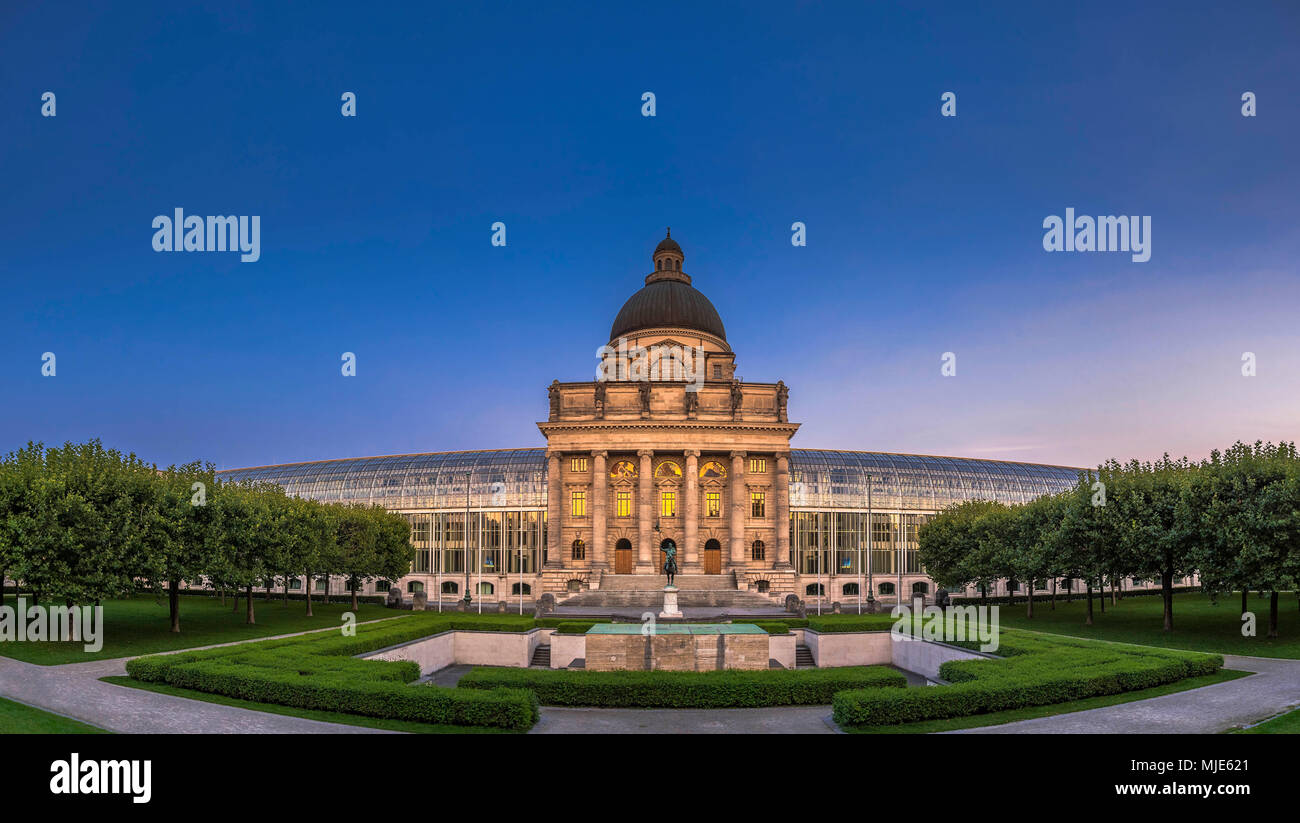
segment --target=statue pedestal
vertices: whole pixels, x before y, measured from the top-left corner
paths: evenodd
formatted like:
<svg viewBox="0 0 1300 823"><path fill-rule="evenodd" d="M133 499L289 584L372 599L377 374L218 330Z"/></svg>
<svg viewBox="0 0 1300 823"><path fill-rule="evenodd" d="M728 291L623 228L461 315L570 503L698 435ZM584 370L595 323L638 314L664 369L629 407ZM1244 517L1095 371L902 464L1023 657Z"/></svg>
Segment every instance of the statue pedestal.
<svg viewBox="0 0 1300 823"><path fill-rule="evenodd" d="M664 587L664 601L663 608L658 616L661 618L680 618L684 616L678 608L677 599L678 589L674 586L669 585Z"/></svg>

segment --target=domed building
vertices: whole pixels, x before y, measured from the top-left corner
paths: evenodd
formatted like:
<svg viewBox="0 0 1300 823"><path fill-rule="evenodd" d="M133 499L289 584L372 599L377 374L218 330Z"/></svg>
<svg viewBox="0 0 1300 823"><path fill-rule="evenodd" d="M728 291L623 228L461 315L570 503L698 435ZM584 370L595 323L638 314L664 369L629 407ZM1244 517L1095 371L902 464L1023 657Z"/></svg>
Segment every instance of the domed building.
<svg viewBox="0 0 1300 823"><path fill-rule="evenodd" d="M410 518L416 559L409 575L396 584L450 601L471 593L477 601L530 602L545 591L560 602L591 606L634 603L627 593L652 592L662 586L662 563L670 551L677 557L683 590L748 593L748 606L761 601L778 607L786 594L851 604L871 596L883 601L934 591L916 557L918 527L953 502L977 499L1021 503L1074 486L1080 469L1002 461L855 451L802 450L790 447L800 425L788 420L786 383L741 381L721 316L683 268L685 253L669 232L652 253L653 269L615 316L596 380L551 383L547 418L538 424L546 447L495 451L441 452L299 463L223 471L222 478L279 482L288 493L325 501L377 503ZM389 584L381 580L369 593L386 591Z"/></svg>

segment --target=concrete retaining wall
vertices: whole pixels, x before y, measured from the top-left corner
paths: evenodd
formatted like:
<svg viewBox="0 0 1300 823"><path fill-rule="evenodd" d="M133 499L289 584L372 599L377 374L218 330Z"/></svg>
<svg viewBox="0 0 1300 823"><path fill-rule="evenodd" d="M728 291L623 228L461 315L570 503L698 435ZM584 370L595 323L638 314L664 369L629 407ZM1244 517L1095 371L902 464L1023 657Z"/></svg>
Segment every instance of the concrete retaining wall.
<svg viewBox="0 0 1300 823"><path fill-rule="evenodd" d="M899 668L922 675L931 680L937 680L939 676L939 668L943 663L954 660L988 659L992 656L941 643L907 638L902 638L891 641L893 664Z"/></svg>
<svg viewBox="0 0 1300 823"><path fill-rule="evenodd" d="M365 659L392 660L411 660L420 665L422 674L427 674L453 664L520 667L528 667L534 651L553 630L549 629L534 629L526 632L501 632L449 631L361 655Z"/></svg>

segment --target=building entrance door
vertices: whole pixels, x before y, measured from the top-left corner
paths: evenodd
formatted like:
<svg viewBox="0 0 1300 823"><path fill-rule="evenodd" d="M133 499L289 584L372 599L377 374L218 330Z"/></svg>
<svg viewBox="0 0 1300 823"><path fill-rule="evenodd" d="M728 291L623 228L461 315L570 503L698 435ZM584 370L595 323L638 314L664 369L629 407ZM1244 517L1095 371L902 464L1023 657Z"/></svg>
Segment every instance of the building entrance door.
<svg viewBox="0 0 1300 823"><path fill-rule="evenodd" d="M721 547L719 542L715 539L709 539L705 545L703 555L703 570L705 574L721 574Z"/></svg>
<svg viewBox="0 0 1300 823"><path fill-rule="evenodd" d="M630 541L625 538L618 541L615 548L615 574L632 574L634 566L633 550Z"/></svg>

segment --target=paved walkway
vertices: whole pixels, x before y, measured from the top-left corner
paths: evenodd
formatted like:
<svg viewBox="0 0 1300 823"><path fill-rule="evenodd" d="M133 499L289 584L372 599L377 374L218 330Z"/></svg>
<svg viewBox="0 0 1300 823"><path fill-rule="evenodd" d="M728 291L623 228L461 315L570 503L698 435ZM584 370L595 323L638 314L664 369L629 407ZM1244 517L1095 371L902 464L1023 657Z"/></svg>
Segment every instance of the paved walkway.
<svg viewBox="0 0 1300 823"><path fill-rule="evenodd" d="M1033 734L1115 734L1220 733L1237 726L1253 724L1300 704L1300 660L1293 660L1225 655L1225 668L1256 673L1247 677L1164 696L1107 707L986 727L963 730L952 733Z"/></svg>
<svg viewBox="0 0 1300 823"><path fill-rule="evenodd" d="M151 734L234 733L388 733L383 730L325 722L222 705L168 695L102 682L98 678L126 674L125 665L130 657L53 666L40 666L0 656L0 696L75 719L113 732ZM331 630L322 629L275 636L286 637ZM275 639L267 637L243 642Z"/></svg>

